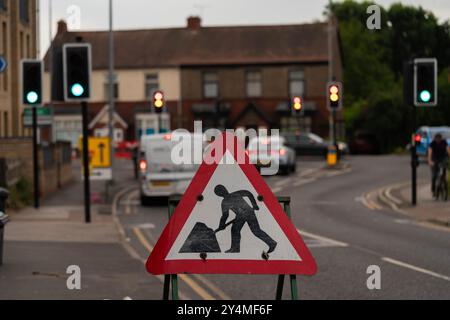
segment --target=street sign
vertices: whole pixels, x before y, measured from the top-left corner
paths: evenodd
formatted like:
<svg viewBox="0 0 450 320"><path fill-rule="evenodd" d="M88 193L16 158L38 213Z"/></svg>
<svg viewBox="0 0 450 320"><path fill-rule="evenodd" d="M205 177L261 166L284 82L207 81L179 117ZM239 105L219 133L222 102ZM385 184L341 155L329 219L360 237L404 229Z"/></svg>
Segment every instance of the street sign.
<svg viewBox="0 0 450 320"><path fill-rule="evenodd" d="M7 63L6 59L2 56L0 56L0 73L1 73L5 71L7 67Z"/></svg>
<svg viewBox="0 0 450 320"><path fill-rule="evenodd" d="M92 181L99 180L111 180L112 178L112 172L111 168L91 168L90 171L90 180L94 180Z"/></svg>
<svg viewBox="0 0 450 320"><path fill-rule="evenodd" d="M52 125L53 118L52 111L50 108L46 107L41 107L37 108L37 125L40 126L48 126ZM23 125L26 127L31 127L32 125L32 108L25 108L23 112Z"/></svg>
<svg viewBox="0 0 450 320"><path fill-rule="evenodd" d="M249 159L236 137L229 133L225 133L222 137L215 140L210 146L202 164L197 172L145 264L149 273L156 274L171 274L186 273L211 274L314 274L317 268L314 259L301 238L297 230L279 204L277 199ZM210 161L218 158L222 161ZM239 149L241 154L234 152Z"/></svg>
<svg viewBox="0 0 450 320"><path fill-rule="evenodd" d="M108 137L89 137L89 147L90 161L90 165L95 168L103 168L111 166L110 151L110 145Z"/></svg>
<svg viewBox="0 0 450 320"><path fill-rule="evenodd" d="M109 137L89 137L88 141L89 149L89 172L91 180L111 180L112 176L110 153L110 146ZM82 151L82 137L80 137L79 144L80 151ZM84 172L82 169L82 174Z"/></svg>

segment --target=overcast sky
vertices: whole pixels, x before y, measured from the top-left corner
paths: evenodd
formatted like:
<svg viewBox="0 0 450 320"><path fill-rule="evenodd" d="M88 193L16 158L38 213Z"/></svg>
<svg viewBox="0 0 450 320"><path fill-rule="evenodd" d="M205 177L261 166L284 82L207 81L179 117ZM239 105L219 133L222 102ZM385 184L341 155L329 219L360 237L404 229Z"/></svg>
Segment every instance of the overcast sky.
<svg viewBox="0 0 450 320"><path fill-rule="evenodd" d="M207 26L222 25L287 24L310 22L317 20L323 20L323 11L328 0L158 0L114 0L114 28L125 29L173 27L180 27L186 25L186 17L192 15L198 15L202 17L202 24ZM80 16L81 30L100 30L108 28L108 0L39 0L40 5L41 45L41 55L48 48L49 40L49 1L53 3L52 17L53 35L56 31L56 22L61 19L68 19L70 15L67 11L74 5L80 8ZM403 0L402 3L407 4L420 5L426 9L432 11L441 21L450 19L450 0ZM399 0L389 0L379 0L376 2L386 7Z"/></svg>

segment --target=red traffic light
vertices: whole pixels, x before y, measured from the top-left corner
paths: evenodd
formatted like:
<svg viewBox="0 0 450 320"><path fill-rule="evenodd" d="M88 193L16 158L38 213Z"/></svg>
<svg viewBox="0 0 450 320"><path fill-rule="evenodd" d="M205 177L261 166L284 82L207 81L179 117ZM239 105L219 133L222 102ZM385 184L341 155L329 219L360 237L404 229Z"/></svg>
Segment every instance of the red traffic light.
<svg viewBox="0 0 450 320"><path fill-rule="evenodd" d="M335 94L339 93L339 87L336 85L331 85L329 89L330 94Z"/></svg>
<svg viewBox="0 0 450 320"><path fill-rule="evenodd" d="M417 142L417 143L421 142L421 135L420 134L416 134L414 137L415 142Z"/></svg>

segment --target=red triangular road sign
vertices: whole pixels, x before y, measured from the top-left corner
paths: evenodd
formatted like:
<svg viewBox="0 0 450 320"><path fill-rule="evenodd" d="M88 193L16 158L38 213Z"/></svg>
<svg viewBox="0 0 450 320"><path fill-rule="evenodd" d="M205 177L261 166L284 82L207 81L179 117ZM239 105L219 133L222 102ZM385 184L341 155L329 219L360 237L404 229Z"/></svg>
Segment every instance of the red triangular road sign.
<svg viewBox="0 0 450 320"><path fill-rule="evenodd" d="M249 159L243 148L234 135L225 132L222 137L211 144L206 156L155 246L148 259L146 266L149 273L160 274L194 273L199 274L302 274L313 275L317 269L314 259L301 238L297 230L281 207L273 193ZM221 219L224 229L220 231ZM220 162L212 159L222 159Z"/></svg>

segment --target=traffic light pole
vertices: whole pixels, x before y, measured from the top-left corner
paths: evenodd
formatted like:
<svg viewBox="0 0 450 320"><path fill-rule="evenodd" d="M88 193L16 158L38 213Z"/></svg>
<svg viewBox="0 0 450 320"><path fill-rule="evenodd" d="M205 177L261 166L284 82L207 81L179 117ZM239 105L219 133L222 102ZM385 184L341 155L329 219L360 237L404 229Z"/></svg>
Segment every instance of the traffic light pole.
<svg viewBox="0 0 450 320"><path fill-rule="evenodd" d="M335 147L337 153L337 145L336 122L336 111L334 108L332 111L332 126L333 140L333 144Z"/></svg>
<svg viewBox="0 0 450 320"><path fill-rule="evenodd" d="M32 119L33 141L33 169L34 197L34 206L37 210L40 206L39 192L39 171L38 148L38 141L37 136L38 132L37 127L37 108L36 106L32 106Z"/></svg>
<svg viewBox="0 0 450 320"><path fill-rule="evenodd" d="M88 137L88 107L86 101L81 101L82 115L82 129L83 133L82 137L83 151L83 163L84 185L84 193L85 215L85 223L91 223L90 200L90 189L89 166L89 160Z"/></svg>
<svg viewBox="0 0 450 320"><path fill-rule="evenodd" d="M417 171L418 161L416 143L414 138L412 138L411 141L411 179L412 177L411 184L411 202L413 206L416 206L417 202ZM413 107L412 114L412 137L414 136L416 129L416 107Z"/></svg>

